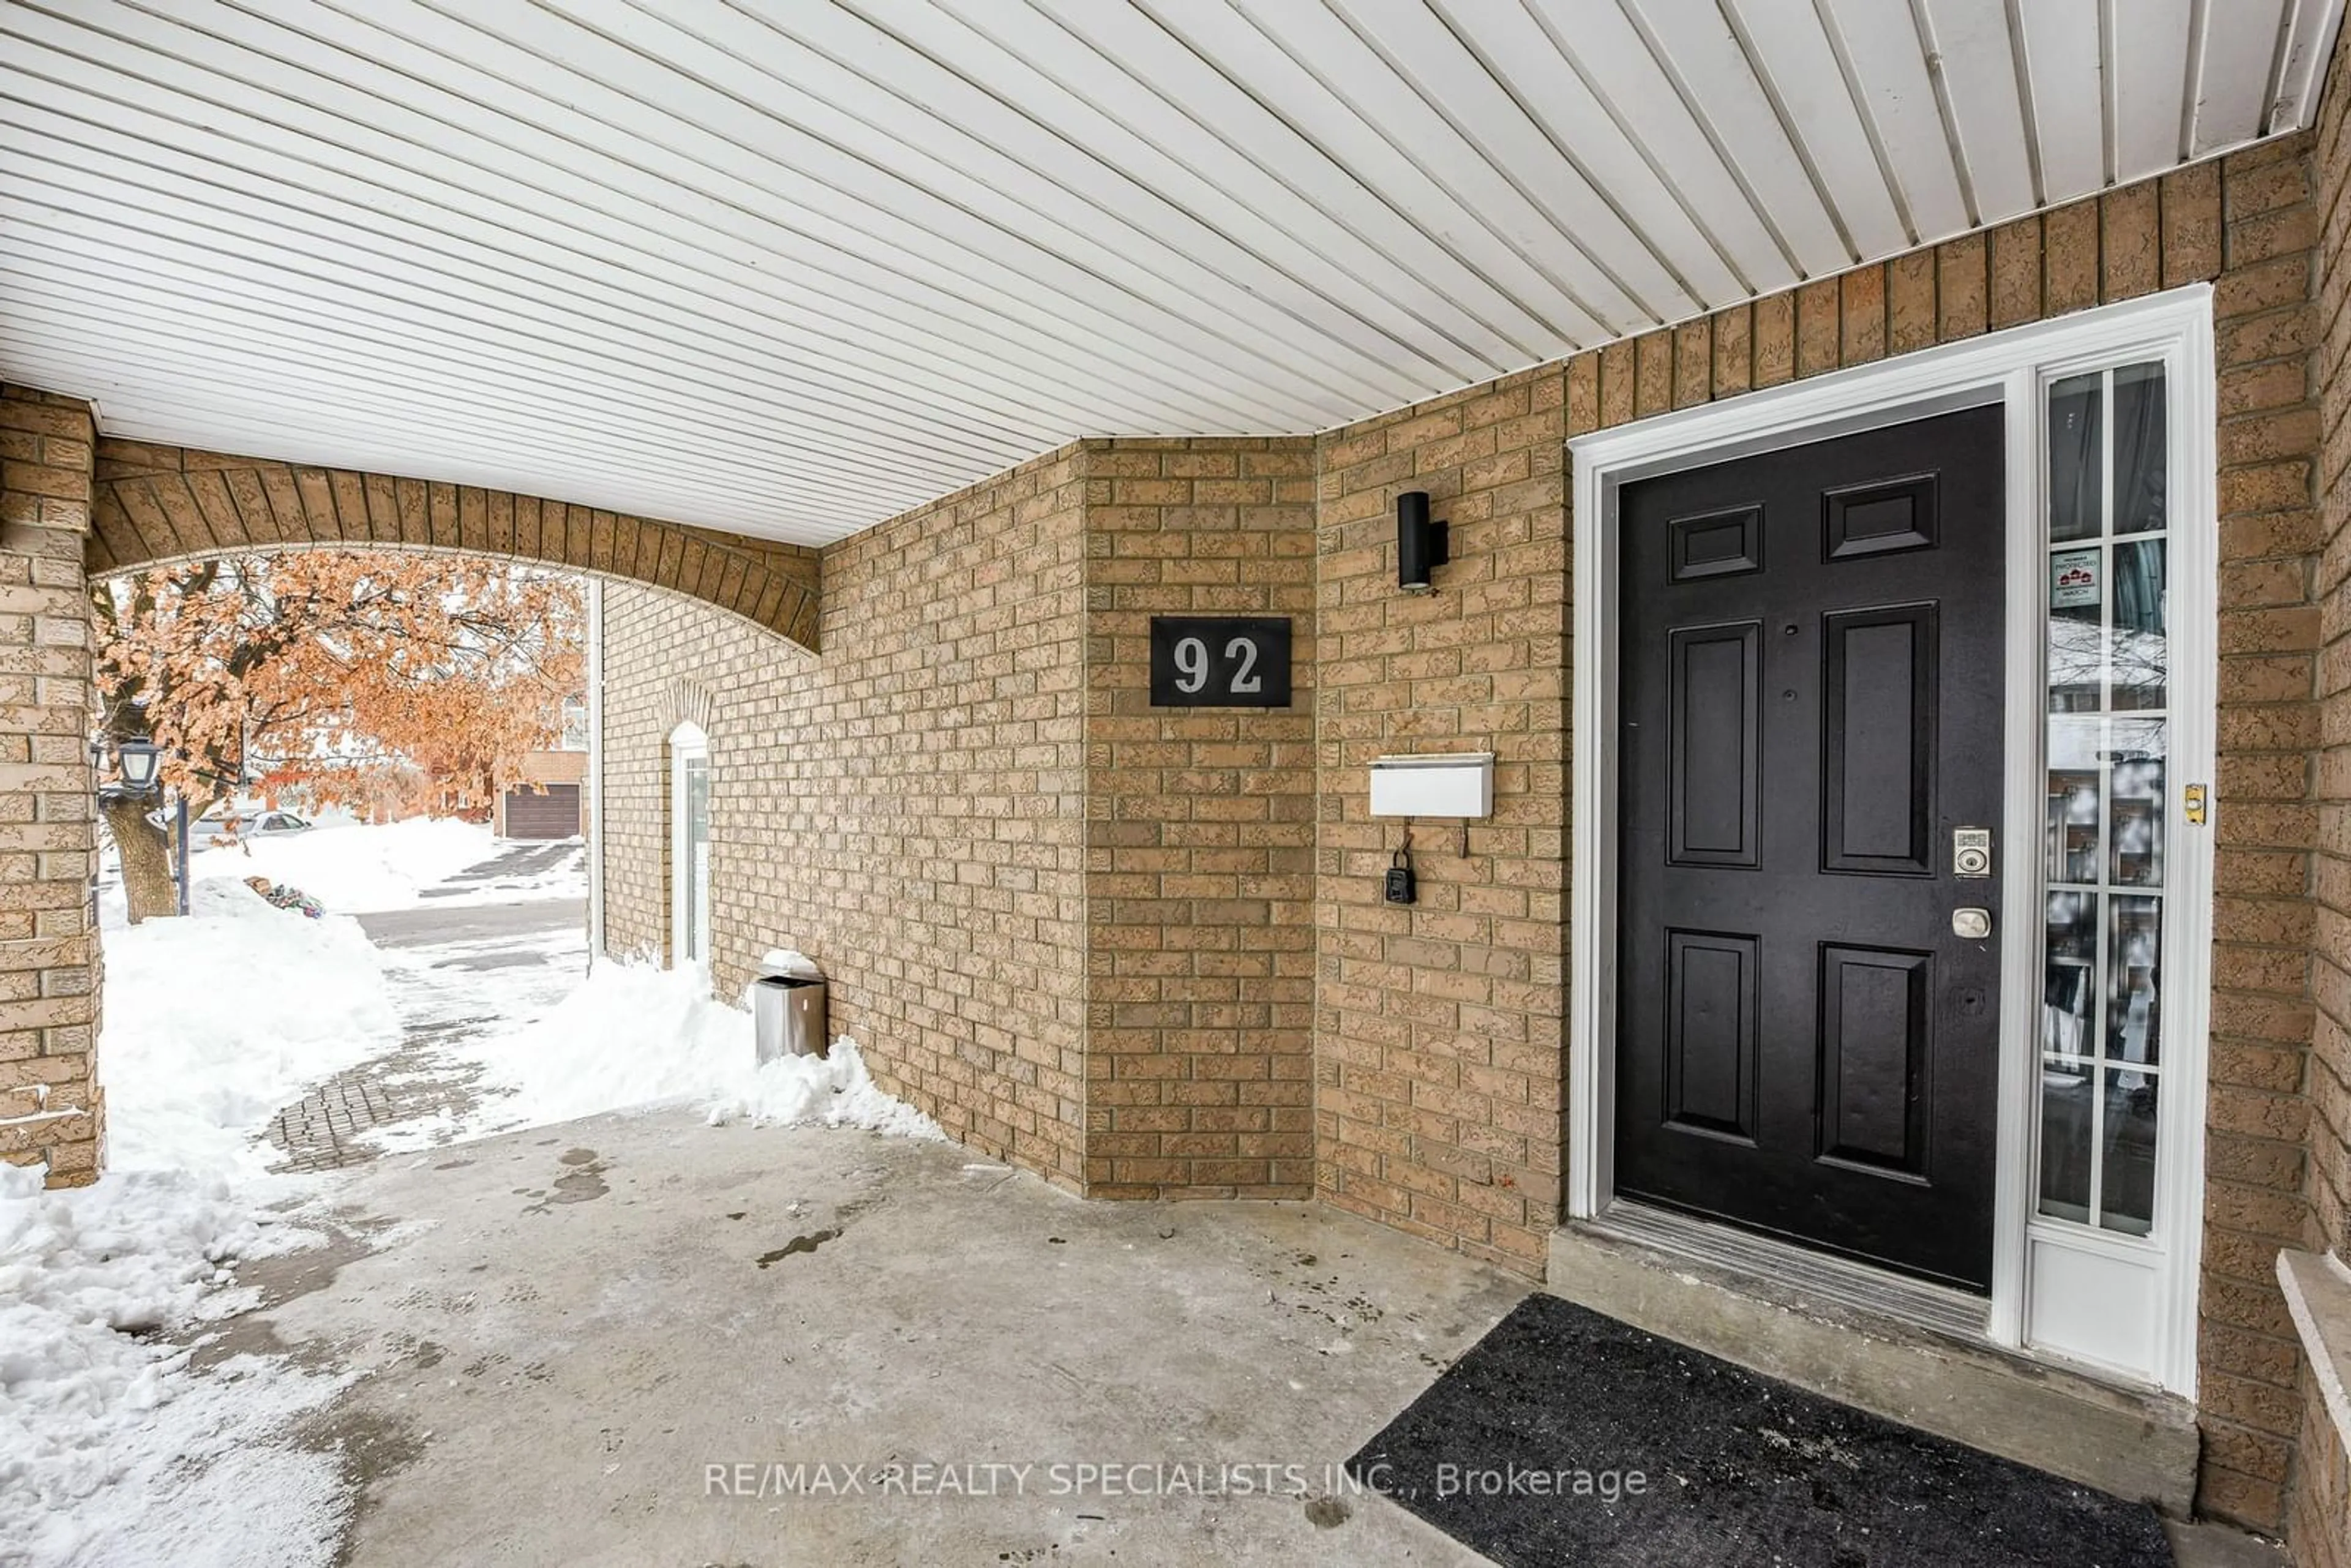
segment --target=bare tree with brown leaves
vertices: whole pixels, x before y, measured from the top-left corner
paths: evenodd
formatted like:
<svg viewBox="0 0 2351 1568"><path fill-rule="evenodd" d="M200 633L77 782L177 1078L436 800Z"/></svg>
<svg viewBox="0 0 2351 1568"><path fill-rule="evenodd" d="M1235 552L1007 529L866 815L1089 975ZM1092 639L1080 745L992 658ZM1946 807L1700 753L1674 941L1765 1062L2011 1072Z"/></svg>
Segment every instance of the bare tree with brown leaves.
<svg viewBox="0 0 2351 1568"><path fill-rule="evenodd" d="M578 691L582 674L580 587L576 578L477 558L411 552L319 549L225 558L93 582L103 733L115 739L150 737L164 750L162 779L202 809L248 787L299 786L318 803L360 801L392 789L460 805L486 804L514 778L525 753L549 746L559 731L563 699ZM110 798L103 813L119 850L132 920L172 912L169 837L146 818L149 801Z"/></svg>

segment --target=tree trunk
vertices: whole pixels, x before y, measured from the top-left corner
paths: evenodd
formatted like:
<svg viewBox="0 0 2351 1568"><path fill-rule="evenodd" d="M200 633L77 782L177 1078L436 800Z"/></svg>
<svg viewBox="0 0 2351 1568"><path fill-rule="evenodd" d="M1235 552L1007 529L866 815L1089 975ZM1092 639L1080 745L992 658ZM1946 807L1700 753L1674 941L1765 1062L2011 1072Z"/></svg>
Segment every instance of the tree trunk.
<svg viewBox="0 0 2351 1568"><path fill-rule="evenodd" d="M145 813L154 804L152 797L121 797L104 800L100 809L117 847L131 921L135 924L150 917L176 915L178 912L177 893L173 879L173 858L168 832L148 821Z"/></svg>

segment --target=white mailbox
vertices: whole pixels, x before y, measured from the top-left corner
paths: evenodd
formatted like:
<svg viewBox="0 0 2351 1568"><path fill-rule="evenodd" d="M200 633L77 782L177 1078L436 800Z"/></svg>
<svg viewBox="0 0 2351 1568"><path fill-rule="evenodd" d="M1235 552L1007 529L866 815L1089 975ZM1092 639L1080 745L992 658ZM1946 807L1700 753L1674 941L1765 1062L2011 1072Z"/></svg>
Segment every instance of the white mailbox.
<svg viewBox="0 0 2351 1568"><path fill-rule="evenodd" d="M1473 819L1489 817L1492 812L1494 753L1477 753L1381 757L1370 768L1371 812L1375 816L1390 816Z"/></svg>

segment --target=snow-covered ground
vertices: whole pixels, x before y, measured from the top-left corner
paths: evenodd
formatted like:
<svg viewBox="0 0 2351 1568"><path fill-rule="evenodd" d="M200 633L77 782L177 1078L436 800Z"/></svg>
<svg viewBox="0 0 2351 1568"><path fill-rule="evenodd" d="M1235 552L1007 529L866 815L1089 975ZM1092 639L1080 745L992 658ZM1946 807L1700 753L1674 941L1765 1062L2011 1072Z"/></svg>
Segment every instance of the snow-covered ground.
<svg viewBox="0 0 2351 1568"><path fill-rule="evenodd" d="M290 1428L332 1396L345 1379L278 1355L236 1354L194 1374L188 1366L216 1321L252 1305L251 1292L234 1286L233 1266L298 1249L319 1239L266 1208L263 1191L180 1173L115 1172L89 1189L43 1194L37 1172L0 1164L0 1564L173 1564L176 1568L329 1563L349 1508L335 1453L300 1447Z"/></svg>
<svg viewBox="0 0 2351 1568"><path fill-rule="evenodd" d="M408 1029L466 1021L476 1032L448 1047L457 1066L478 1069L477 1095L463 1113L379 1131L390 1151L639 1105L688 1103L712 1122L815 1123L938 1138L936 1124L876 1089L851 1040L830 1054L754 1066L749 1014L708 997L701 976L604 962L584 981L569 957L585 953L577 931L384 950L345 911L580 895L580 855L535 878L478 880L450 898L425 893L496 850L486 831L464 823L404 823L391 827L331 827L197 857L192 919L109 925L100 1058L109 1089L110 1173L92 1188L45 1194L29 1174L0 1165L0 1565L323 1563L331 1561L351 1502L337 1451L304 1446L295 1428L343 1386L342 1376L281 1354L247 1352L193 1367L225 1319L255 1304L235 1266L316 1244L335 1177L272 1176L262 1131L278 1110L323 1080L397 1051ZM251 874L300 886L334 912L319 921L270 906L242 883Z"/></svg>
<svg viewBox="0 0 2351 1568"><path fill-rule="evenodd" d="M750 1013L709 997L700 974L633 964L603 964L561 1004L530 1025L485 1040L476 1053L491 1082L509 1095L486 1108L496 1124L527 1125L568 1120L622 1106L692 1101L713 1124L820 1123L915 1137L944 1138L935 1123L874 1086L854 1040L841 1036L826 1057L785 1057L756 1065ZM648 1039L667 1042L664 1051L644 1050Z"/></svg>
<svg viewBox="0 0 2351 1568"><path fill-rule="evenodd" d="M402 1032L379 953L354 919L336 914L315 921L272 906L239 881L217 877L193 885L191 919L162 919L107 934L102 1064L110 1107L110 1163L114 1168L251 1175L270 1162L252 1134L311 1082L395 1048Z"/></svg>
<svg viewBox="0 0 2351 1568"><path fill-rule="evenodd" d="M305 832L256 837L234 844L194 843L190 856L192 887L212 879L265 877L299 888L336 913L353 914L411 908L428 902L425 892L495 855L500 846L488 827L454 819L416 818L381 826L329 820ZM539 876L502 880L496 885L445 893L429 902L455 904L582 895L580 856ZM110 854L100 874L100 925L110 930L128 924L120 878Z"/></svg>
<svg viewBox="0 0 2351 1568"><path fill-rule="evenodd" d="M566 929L517 938L471 940L393 949L382 955L405 1021L460 1035L431 1053L452 1072L480 1070L468 1103L370 1134L379 1147L400 1153L631 1107L691 1103L714 1124L742 1121L762 1125L817 1123L924 1138L945 1137L935 1123L874 1086L854 1039L839 1037L826 1057L790 1057L757 1064L750 1012L711 997L703 975L635 962L602 961L582 980L567 964L586 956L582 934ZM465 966L488 952L507 959L540 954L557 963L506 962L479 971ZM486 1014L500 1021L469 1035L463 1027Z"/></svg>

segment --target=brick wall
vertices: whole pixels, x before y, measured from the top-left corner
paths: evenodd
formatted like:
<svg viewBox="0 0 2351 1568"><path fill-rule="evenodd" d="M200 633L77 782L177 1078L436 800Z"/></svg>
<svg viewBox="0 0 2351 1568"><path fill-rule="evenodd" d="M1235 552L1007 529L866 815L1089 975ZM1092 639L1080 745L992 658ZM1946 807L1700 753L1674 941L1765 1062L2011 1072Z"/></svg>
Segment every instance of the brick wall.
<svg viewBox="0 0 2351 1568"><path fill-rule="evenodd" d="M1086 1180L1094 1196L1309 1197L1312 1190L1314 735L1314 442L1305 439L1087 442L1082 451L1086 507L1088 1004ZM1293 702L1289 709L1151 707L1148 630L1153 613L1289 615L1293 621Z"/></svg>
<svg viewBox="0 0 2351 1568"><path fill-rule="evenodd" d="M2317 488L2321 548L2315 587L2321 611L2317 693L2320 714L2318 909L2314 993L2318 1002L2309 1080L2314 1119L2309 1190L2313 1224L2308 1242L2351 1257L2351 80L2338 55L2316 129L2320 218L2318 347L2312 368L2323 424Z"/></svg>
<svg viewBox="0 0 2351 1568"><path fill-rule="evenodd" d="M89 525L94 432L90 412L82 402L0 387L0 1161L45 1166L50 1186L85 1185L97 1177L104 1133L104 1102L96 1069L99 959L89 891L95 851L93 782L86 747L90 709L91 653L82 557Z"/></svg>
<svg viewBox="0 0 2351 1568"><path fill-rule="evenodd" d="M683 716L711 731L717 980L731 992L766 946L790 945L814 955L831 977L835 1024L863 1040L880 1075L972 1144L1101 1195L1307 1196L1311 1190L1313 444L1311 439L1088 442L826 550L820 664L681 602L614 583L604 590L607 944L614 952L662 949L668 919L665 735ZM1296 693L1290 710L1153 710L1148 704L1148 618L1156 612L1281 613L1294 617Z"/></svg>
<svg viewBox="0 0 2351 1568"><path fill-rule="evenodd" d="M2316 693L2318 717L2316 907L2312 991L2316 1006L2306 1078L2309 1104L2306 1246L2351 1258L2351 72L2340 43L2314 133L2317 228L2315 350L2310 369L2320 412L2321 433L2315 486L2319 551L2314 590L2320 608ZM2351 1568L2351 1479L2343 1436L2333 1421L2312 1374L2305 1368L2301 1382L2302 1428L2294 1469L2288 1536L2297 1561L2307 1568Z"/></svg>
<svg viewBox="0 0 2351 1568"><path fill-rule="evenodd" d="M352 545L422 548L517 559L650 582L726 610L807 646L815 646L819 579L816 551L527 496L396 476L339 470L108 438L98 442L87 565L93 577L248 549Z"/></svg>
<svg viewBox="0 0 2351 1568"><path fill-rule="evenodd" d="M2314 1375L2305 1368L2301 1382L2303 1421L2294 1459L2294 1483L2286 1530L2289 1552L2295 1568L2351 1568L2351 1457L2347 1457L2342 1432L2331 1417Z"/></svg>
<svg viewBox="0 0 2351 1568"><path fill-rule="evenodd" d="M832 1028L860 1039L884 1084L935 1117L960 1141L1075 1187L1082 1180L1084 601L1079 450L1071 447L826 549L819 661L744 623L682 599L620 582L604 587L606 934L611 952L663 951L668 933L667 734L684 716L709 731L712 785L714 972L721 995L738 991L766 948L792 946L816 957L830 977Z"/></svg>
<svg viewBox="0 0 2351 1568"><path fill-rule="evenodd" d="M1565 565L1570 531L1559 448L1564 437L2189 282L2215 282L2222 583L2216 939L2201 1382L2207 1443L2203 1506L2274 1530L2298 1423L2296 1346L2270 1267L2302 1231L2312 877L2315 517L2310 486L2318 425L2305 375L2314 335L2311 139L2279 141L1329 434L1322 444L1320 721L1323 826L1319 858L1318 1176L1329 1201L1472 1253L1532 1270L1557 1212L1563 1081ZM1381 750L1498 750L1496 815L1457 859L1441 830L1421 835L1422 905L1408 912L1378 904L1377 874L1395 831L1368 820L1364 762ZM1428 600L1397 594L1393 557L1394 496L1424 488L1454 524L1454 556Z"/></svg>
<svg viewBox="0 0 2351 1568"><path fill-rule="evenodd" d="M783 662L789 652L641 586L606 581L592 588L602 597L602 749L588 789L603 801L601 853L605 947L615 956L666 960L670 928L667 737L682 719L707 717L708 697L695 704L671 678L670 660L680 660L690 670L707 663L736 662L755 652ZM727 917L713 921L722 946L731 944L739 910L716 903L729 891L714 878L714 912L724 906ZM707 690L684 683L685 693ZM727 793L734 794L737 781L729 777Z"/></svg>
<svg viewBox="0 0 2351 1568"><path fill-rule="evenodd" d="M2317 768L2321 719L2334 715L2335 628L2322 613L2316 470L2322 422L2310 367L2325 319L2314 300L2321 201L2309 136L2292 138L1384 416L1299 443L1087 442L825 551L821 664L635 590L608 591L609 923L614 946L657 942L665 921L662 735L684 713L707 714L714 737L720 982L730 988L770 942L811 950L836 977L839 1017L871 1044L883 1077L972 1143L1101 1194L1289 1192L1298 1181L1294 1073L1311 1053L1314 1189L1333 1204L1532 1275L1561 1201L1565 995L1569 504L1561 444L1574 434L2197 280L2215 285L2221 612L2215 967L2201 1323L2202 1508L2265 1529L2282 1526L2303 1408L2298 1346L2270 1270L2277 1250L2340 1218L2339 1156L2307 1157L2314 1061L2319 1117L2340 1116L2340 1035L2313 1019L2338 981L2311 956L2322 907L2335 920L2334 753ZM1289 715L1157 714L1144 701L1142 628L1154 610L1249 611L1301 603L1314 586L1299 706ZM1495 750L1496 812L1467 831L1423 825L1418 905L1384 905L1377 888L1398 828L1368 818L1366 763L1383 751ZM1395 496L1426 489L1453 528L1454 557L1428 598L1396 591L1392 550ZM1311 915L1299 910L1292 815L1313 792ZM1314 944L1311 1023L1298 1018L1301 919ZM1310 568L1296 497L1314 478ZM1311 776L1293 749L1311 726Z"/></svg>
<svg viewBox="0 0 2351 1568"><path fill-rule="evenodd" d="M517 772L517 781L527 784L579 783L584 780L588 753L583 750L545 750L528 753L522 758Z"/></svg>
<svg viewBox="0 0 2351 1568"><path fill-rule="evenodd" d="M1318 748L1322 787L1317 862L1317 1181L1327 1202L1531 1274L1539 1272L1561 1201L1565 1015L1567 538L1563 487L1564 380L1556 365L1328 434L1320 443ZM1403 907L1382 903L1381 882L1402 828L1368 816L1368 762L1379 754L1447 750L1496 752L1495 813L1467 829L1423 822L1414 844L1418 903ZM1395 494L1415 488L1430 493L1434 516L1449 521L1451 564L1437 569L1435 594L1402 595L1394 558Z"/></svg>
<svg viewBox="0 0 2351 1568"><path fill-rule="evenodd" d="M2291 1408L2298 1354L2273 1275L2275 1252L2299 1232L2308 1106L2301 1092L2312 1019L2307 957L2314 922L2312 851L2317 841L2311 757L2319 718L2312 696L2319 619L2312 601L2316 517L2310 502L2317 418L2308 401L2307 363L2316 322L2309 294L2315 216L2308 136L2241 154L2225 163L2227 269L2218 282L2220 548L2220 711L2215 959L2199 1394L2207 1447L2199 1505L2268 1529L2279 1526L2296 1420Z"/></svg>

